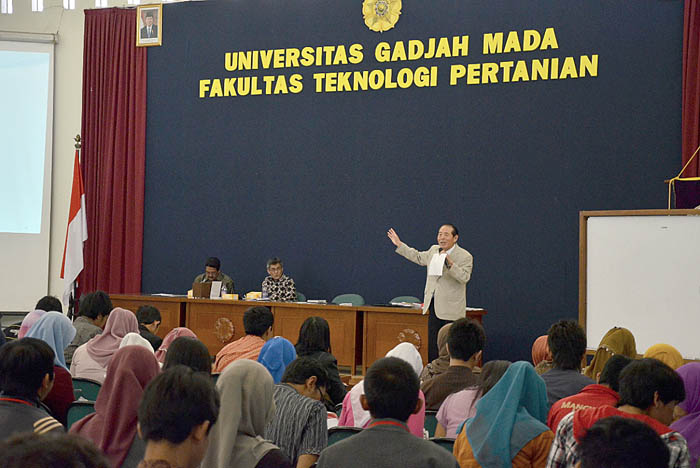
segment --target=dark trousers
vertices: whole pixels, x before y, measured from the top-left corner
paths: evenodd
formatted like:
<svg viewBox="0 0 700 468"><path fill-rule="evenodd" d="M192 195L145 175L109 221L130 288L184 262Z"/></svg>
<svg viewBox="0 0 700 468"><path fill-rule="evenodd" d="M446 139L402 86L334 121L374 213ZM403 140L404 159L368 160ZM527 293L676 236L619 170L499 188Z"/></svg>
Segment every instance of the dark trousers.
<svg viewBox="0 0 700 468"><path fill-rule="evenodd" d="M437 341L438 331L445 325L452 321L439 319L436 315L434 308L434 301L432 298L429 306L428 329L428 362L438 358L439 354L439 349Z"/></svg>

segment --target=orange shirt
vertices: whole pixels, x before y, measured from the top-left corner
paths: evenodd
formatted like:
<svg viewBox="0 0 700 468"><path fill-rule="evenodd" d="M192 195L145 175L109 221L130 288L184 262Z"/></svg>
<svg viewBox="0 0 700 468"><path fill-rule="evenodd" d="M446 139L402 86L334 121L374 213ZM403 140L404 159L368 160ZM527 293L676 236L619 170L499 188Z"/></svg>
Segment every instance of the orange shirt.
<svg viewBox="0 0 700 468"><path fill-rule="evenodd" d="M512 464L513 468L545 468L550 448L554 438L554 434L550 431L546 431L533 439L524 446L512 460ZM455 441L453 453L461 468L481 468L481 465L476 460L470 444L466 435L466 428L464 428Z"/></svg>
<svg viewBox="0 0 700 468"><path fill-rule="evenodd" d="M227 345L219 351L216 356L213 372L218 373L222 372L224 368L234 361L240 359L244 359L257 360L265 341L261 338L255 335L245 335L245 336Z"/></svg>

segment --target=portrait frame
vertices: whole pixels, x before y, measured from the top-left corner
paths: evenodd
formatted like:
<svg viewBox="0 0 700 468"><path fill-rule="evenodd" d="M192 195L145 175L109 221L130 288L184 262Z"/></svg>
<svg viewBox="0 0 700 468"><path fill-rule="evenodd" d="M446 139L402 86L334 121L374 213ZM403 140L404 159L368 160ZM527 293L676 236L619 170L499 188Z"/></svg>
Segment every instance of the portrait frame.
<svg viewBox="0 0 700 468"><path fill-rule="evenodd" d="M141 5L137 7L136 36L136 46L141 47L158 46L162 45L162 4L152 4L150 5ZM147 36L147 29L150 25L151 36Z"/></svg>

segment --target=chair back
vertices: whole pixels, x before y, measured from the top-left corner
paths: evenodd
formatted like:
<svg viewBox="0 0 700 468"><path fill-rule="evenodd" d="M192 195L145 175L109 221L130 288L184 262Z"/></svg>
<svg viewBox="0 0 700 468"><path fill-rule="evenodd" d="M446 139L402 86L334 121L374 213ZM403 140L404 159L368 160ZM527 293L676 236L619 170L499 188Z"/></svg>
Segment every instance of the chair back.
<svg viewBox="0 0 700 468"><path fill-rule="evenodd" d="M339 420L342 412L342 410L343 404L341 403L337 403L339 404L335 405L334 411L338 417Z"/></svg>
<svg viewBox="0 0 700 468"><path fill-rule="evenodd" d="M430 440L435 443L449 451L451 453L453 453L453 449L455 441L455 439L451 438L443 437L437 438L431 437Z"/></svg>
<svg viewBox="0 0 700 468"><path fill-rule="evenodd" d="M80 399L81 397L86 400L92 401L96 401L99 392L101 387L101 383L90 379L77 377L73 377L72 380L74 391L74 396L76 400Z"/></svg>
<svg viewBox="0 0 700 468"><path fill-rule="evenodd" d="M88 415L95 412L95 407L94 409L95 401L73 401L70 406L67 413L67 428L70 428L74 423Z"/></svg>
<svg viewBox="0 0 700 468"><path fill-rule="evenodd" d="M354 306L360 306L365 305L365 301L362 295L349 293L350 294L342 294L335 297L332 301L333 304L337 304L350 303Z"/></svg>
<svg viewBox="0 0 700 468"><path fill-rule="evenodd" d="M430 438L434 437L434 436L438 421L437 420L437 410L426 410L425 413L424 427L428 432Z"/></svg>
<svg viewBox="0 0 700 468"><path fill-rule="evenodd" d="M302 293L298 291L296 293L296 301L299 302L306 302L307 299L305 295Z"/></svg>
<svg viewBox="0 0 700 468"><path fill-rule="evenodd" d="M215 383L215 386L221 373L214 373L212 374L211 375L214 385Z"/></svg>
<svg viewBox="0 0 700 468"><path fill-rule="evenodd" d="M402 302L409 303L415 303L420 304L421 302L422 301L418 298L413 296L398 296L391 299L390 303L398 303Z"/></svg>
<svg viewBox="0 0 700 468"><path fill-rule="evenodd" d="M347 438L352 436L362 431L362 428L346 426L335 426L337 427L330 428L328 434L328 446Z"/></svg>

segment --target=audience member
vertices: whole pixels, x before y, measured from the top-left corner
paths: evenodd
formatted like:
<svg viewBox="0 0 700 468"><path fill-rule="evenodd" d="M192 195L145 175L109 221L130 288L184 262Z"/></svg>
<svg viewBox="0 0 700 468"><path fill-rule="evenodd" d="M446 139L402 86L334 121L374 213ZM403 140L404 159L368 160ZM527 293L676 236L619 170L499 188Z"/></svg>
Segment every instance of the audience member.
<svg viewBox="0 0 700 468"><path fill-rule="evenodd" d="M262 281L262 289L263 297L267 296L267 299L271 301L296 301L296 287L293 279L283 274L283 265L281 260L275 257L267 261L267 268L268 276Z"/></svg>
<svg viewBox="0 0 700 468"><path fill-rule="evenodd" d="M143 458L145 451L145 444L137 435L137 411L145 386L159 373L160 368L153 354L141 346L128 346L115 352L107 369L107 374L95 404L95 412L79 420L71 426L70 432L91 440L103 451L114 467L136 467ZM115 309L110 317L119 309Z"/></svg>
<svg viewBox="0 0 700 468"><path fill-rule="evenodd" d="M76 349L70 368L71 373L73 377L87 378L102 383L105 379L108 364L117 350L124 336L131 332L138 333L138 323L134 314L126 309L115 308L108 316L104 331Z"/></svg>
<svg viewBox="0 0 700 468"><path fill-rule="evenodd" d="M647 349L647 350L644 354L643 358L654 358L666 364L675 370L682 366L685 362L682 356L678 350L669 344L656 344Z"/></svg>
<svg viewBox="0 0 700 468"><path fill-rule="evenodd" d="M181 336L173 341L170 346L166 355L163 365L163 370L179 365L183 365L188 367L195 371L211 374L212 368L212 361L207 347L198 339L185 336Z"/></svg>
<svg viewBox="0 0 700 468"><path fill-rule="evenodd" d="M422 384L436 376L441 374L448 370L450 359L447 349L447 340L449 329L452 325L452 321L439 329L437 337L437 343L439 351L438 357L426 365L423 371L420 375L420 382Z"/></svg>
<svg viewBox="0 0 700 468"><path fill-rule="evenodd" d="M394 357L385 357L375 362L367 372L364 387L365 394L361 396L362 407L371 413L372 421L367 429L351 437L336 443L323 451L318 462L318 468L368 467L380 468L387 467L419 468L428 467L458 467L456 461L450 453L434 443L411 435L406 423L410 415L419 411L422 405L418 397L419 387L418 375L407 361Z"/></svg>
<svg viewBox="0 0 700 468"><path fill-rule="evenodd" d="M197 339L196 334L189 329L185 327L176 327L166 334L162 344L157 350L155 354L156 359L162 364L164 363L168 349L172 342L179 337L188 337Z"/></svg>
<svg viewBox="0 0 700 468"><path fill-rule="evenodd" d="M325 408L322 403L328 383L328 378L325 370L318 360L310 357L299 357L288 366L282 378L282 383L274 387L274 399L276 414L266 425L264 437L280 448L296 468L308 468L316 462L320 453L327 445L327 416Z"/></svg>
<svg viewBox="0 0 700 468"><path fill-rule="evenodd" d="M17 339L24 338L33 325L38 322L41 317L47 313L47 311L38 309L28 313L22 321L17 335Z"/></svg>
<svg viewBox="0 0 700 468"><path fill-rule="evenodd" d="M225 288L227 293L233 293L234 289L234 282L229 276L220 271L221 263L217 257L209 257L205 264L205 272L195 277L193 281L195 283L209 282L218 281L222 282L222 289Z"/></svg>
<svg viewBox="0 0 700 468"><path fill-rule="evenodd" d="M54 353L54 383L52 389L43 401L50 410L53 416L63 424L67 425L67 412L74 399L74 390L72 382L72 377L65 362L64 351L74 338L76 331L71 322L63 313L51 311L43 315L37 323L33 325L26 336L42 340L49 345Z"/></svg>
<svg viewBox="0 0 700 468"><path fill-rule="evenodd" d="M138 410L138 434L146 443L144 459L137 467L142 468L195 468L199 466L207 450L208 437L218 418L220 405L219 396L210 377L194 371L187 366L174 366L156 377L146 386Z"/></svg>
<svg viewBox="0 0 700 468"><path fill-rule="evenodd" d="M602 339L590 364L584 371L584 375L594 380L596 380L603 369L608 359L615 355L622 355L634 360L637 356L635 339L632 333L627 329L618 327L614 327L606 333Z"/></svg>
<svg viewBox="0 0 700 468"><path fill-rule="evenodd" d="M89 441L75 435L58 432L45 434L24 433L12 437L0 443L0 468L26 468L31 467L54 468L111 468L109 462L97 447Z"/></svg>
<svg viewBox="0 0 700 468"><path fill-rule="evenodd" d="M298 341L295 346L298 357L311 357L320 362L328 377L328 383L327 388L330 401L327 405L328 409L332 411L336 405L342 402L346 392L345 386L340 378L336 359L331 353L330 330L328 322L323 317L309 317L303 323L300 329Z"/></svg>
<svg viewBox="0 0 700 468"><path fill-rule="evenodd" d="M63 431L63 426L46 412L41 406L40 401L46 397L52 388L54 377L54 354L49 345L38 339L26 337L22 339L11 341L0 348L0 441L16 433L29 432L44 433L52 431Z"/></svg>
<svg viewBox="0 0 700 468"><path fill-rule="evenodd" d="M476 415L467 421L465 428L457 437L454 447L454 454L462 468L479 466L486 467L544 467L554 435L545 424L548 409L545 384L529 362L520 361L511 364L496 385L481 398L477 405Z"/></svg>
<svg viewBox="0 0 700 468"><path fill-rule="evenodd" d="M438 410L446 397L451 394L477 384L477 380L471 369L480 362L485 341L485 334L481 325L468 318L462 318L452 323L448 332L447 347L450 358L450 365L445 372L423 383L421 388L425 395L427 410Z"/></svg>
<svg viewBox="0 0 700 468"><path fill-rule="evenodd" d="M275 414L273 395L275 386L270 375L264 367L258 363L247 359L242 359L234 362L226 368L217 381L216 387L221 397L222 410L218 421L213 427L210 444L205 457L203 465L212 468L257 468L278 467L291 468L290 461L280 448L262 438L266 424L270 422Z"/></svg>
<svg viewBox="0 0 700 468"><path fill-rule="evenodd" d="M250 308L244 312L243 319L244 328L246 335L235 341L226 345L217 353L214 368L214 372L221 373L227 365L238 359L244 359L257 360L261 349L265 343L272 335L272 327L274 320L272 313L269 308L262 306L258 306Z"/></svg>
<svg viewBox="0 0 700 468"><path fill-rule="evenodd" d="M371 417L370 412L362 406L361 399L365 392L363 380L355 385L347 394L343 401L342 411L338 423L339 426L351 426L365 428L371 423ZM413 344L405 342L399 344L387 353L385 357L395 357L403 360L409 364L418 376L423 369L422 357ZM419 411L410 415L407 421L407 425L411 433L418 437L422 438L425 419L425 396L420 389L418 395L421 402L421 407Z"/></svg>
<svg viewBox="0 0 700 468"><path fill-rule="evenodd" d="M548 344L548 335L542 335L534 341L532 349L532 357L534 367L539 376L553 368L552 356Z"/></svg>
<svg viewBox="0 0 700 468"><path fill-rule="evenodd" d="M599 372L597 377L598 383L589 385L585 387L577 394L561 399L554 403L550 409L547 420L547 424L552 431L556 431L559 422L568 414L573 411L577 411L581 409L598 407L606 405L611 406L616 406L619 400L619 377L622 370L632 361L629 357L622 355L613 355L606 363L601 372Z"/></svg>
<svg viewBox="0 0 700 468"><path fill-rule="evenodd" d="M692 362L679 367L676 371L680 376L684 383L686 398L676 406L676 413L673 415L678 419L669 426L684 436L687 442L690 455L690 462L692 467L696 466L700 457L700 362Z"/></svg>
<svg viewBox="0 0 700 468"><path fill-rule="evenodd" d="M152 352L155 352L150 342L139 333L135 332L130 332L125 335L121 341L119 345L120 349L127 346L140 346Z"/></svg>
<svg viewBox="0 0 700 468"><path fill-rule="evenodd" d="M152 346L153 350L157 350L161 346L163 339L157 336L156 334L161 324L162 320L160 312L156 307L149 305L144 305L139 307L136 313L137 320L139 324L139 332Z"/></svg>
<svg viewBox="0 0 700 468"><path fill-rule="evenodd" d="M54 296L47 295L40 299L36 304L35 309L40 310L47 312L53 311L63 313L63 309L62 304L60 300Z"/></svg>
<svg viewBox="0 0 700 468"><path fill-rule="evenodd" d="M287 366L297 357L294 345L288 340L282 337L273 337L264 344L257 359L270 373L275 384L279 384Z"/></svg>
<svg viewBox="0 0 700 468"><path fill-rule="evenodd" d="M553 359L553 368L541 375L546 385L548 402L551 407L557 400L579 393L585 386L595 383L593 380L581 374L581 364L586 350L586 338L583 330L574 320L561 320L550 327L548 334L548 343Z"/></svg>
<svg viewBox="0 0 700 468"><path fill-rule="evenodd" d="M672 420L675 405L685 399L684 385L680 376L667 365L655 359L641 359L630 363L623 370L620 376L620 399L617 408L611 406L583 409L573 412L563 418L558 426L547 464L547 468L574 467L581 460L578 445L588 429L598 420L612 416L619 416L638 420L648 425L659 435L670 451L669 468L684 468L689 466L689 457L687 444L683 436L668 427Z"/></svg>
<svg viewBox="0 0 700 468"><path fill-rule="evenodd" d="M82 295L79 302L79 315L74 319L73 324L76 330L76 335L64 353L66 363L69 367L72 363L72 357L77 348L81 346L97 335L101 333L106 324L109 315L114 307L108 295L104 291L98 291Z"/></svg>
<svg viewBox="0 0 700 468"><path fill-rule="evenodd" d="M476 402L492 388L498 382L510 365L510 361L497 360L487 362L483 367L480 376L480 383L475 386L459 391L448 396L440 407L436 417L438 421L434 435L436 437L441 437L456 438L458 428L469 418L473 417L476 413Z"/></svg>

